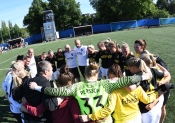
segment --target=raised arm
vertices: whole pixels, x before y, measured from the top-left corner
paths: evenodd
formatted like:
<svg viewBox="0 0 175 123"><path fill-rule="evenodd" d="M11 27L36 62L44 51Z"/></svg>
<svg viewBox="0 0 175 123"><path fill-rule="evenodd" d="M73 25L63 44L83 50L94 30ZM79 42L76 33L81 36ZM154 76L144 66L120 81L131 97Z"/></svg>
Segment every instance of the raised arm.
<svg viewBox="0 0 175 123"><path fill-rule="evenodd" d="M39 86L34 82L30 82L29 86L30 88L31 89L36 90L45 94L52 96L73 96L75 94L77 86L78 83L65 87L54 88L48 87L43 87Z"/></svg>
<svg viewBox="0 0 175 123"><path fill-rule="evenodd" d="M110 80L104 80L106 81L102 80L103 81L105 81L101 84L103 84L104 88L106 88L106 90L110 93L114 90L118 88L120 88L134 84L139 82L143 80L147 80L150 79L150 74L146 73L145 73L141 75L127 76L120 78L116 78L116 82L112 83L111 84Z"/></svg>
<svg viewBox="0 0 175 123"><path fill-rule="evenodd" d="M159 64L156 65L161 69L159 70L163 71L164 75L164 79L162 79L159 81L159 85L167 83L171 80L171 75L170 74L164 67Z"/></svg>

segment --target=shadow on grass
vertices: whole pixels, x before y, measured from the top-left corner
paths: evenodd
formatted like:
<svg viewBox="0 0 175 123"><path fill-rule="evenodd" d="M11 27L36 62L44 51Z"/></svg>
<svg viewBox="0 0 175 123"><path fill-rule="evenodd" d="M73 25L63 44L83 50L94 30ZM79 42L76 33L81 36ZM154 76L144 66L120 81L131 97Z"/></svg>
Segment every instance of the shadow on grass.
<svg viewBox="0 0 175 123"><path fill-rule="evenodd" d="M0 99L0 123L16 123L16 121L13 117L12 113L11 113L8 101L3 97L5 96L1 96Z"/></svg>

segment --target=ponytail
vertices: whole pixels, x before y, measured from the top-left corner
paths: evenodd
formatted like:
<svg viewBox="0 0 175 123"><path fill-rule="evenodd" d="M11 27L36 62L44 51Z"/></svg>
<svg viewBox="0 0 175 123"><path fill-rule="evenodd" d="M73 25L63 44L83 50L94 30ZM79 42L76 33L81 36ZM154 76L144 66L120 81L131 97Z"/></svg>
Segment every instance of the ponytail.
<svg viewBox="0 0 175 123"><path fill-rule="evenodd" d="M98 69L99 67L96 62L91 62L89 66L86 66L85 70L85 74L86 78L89 78L96 75L97 73L98 75Z"/></svg>

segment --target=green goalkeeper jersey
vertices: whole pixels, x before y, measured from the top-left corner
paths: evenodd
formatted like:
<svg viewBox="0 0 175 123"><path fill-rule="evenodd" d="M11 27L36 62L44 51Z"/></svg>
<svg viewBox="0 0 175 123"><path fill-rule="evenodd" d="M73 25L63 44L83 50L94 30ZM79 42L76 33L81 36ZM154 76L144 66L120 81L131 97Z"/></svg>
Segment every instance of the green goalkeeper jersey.
<svg viewBox="0 0 175 123"><path fill-rule="evenodd" d="M104 106L107 102L107 98L109 93L118 88L121 88L138 82L141 81L141 77L139 76L130 76L132 77L126 76L128 77L119 78L114 81L116 82L111 82L110 80L106 80L96 81L95 82L89 81L76 83L70 86L64 87L55 88L45 87L42 88L41 92L43 92L48 95L55 96L74 96L78 101L80 108L82 114L89 114L93 113L98 110L104 107Z"/></svg>

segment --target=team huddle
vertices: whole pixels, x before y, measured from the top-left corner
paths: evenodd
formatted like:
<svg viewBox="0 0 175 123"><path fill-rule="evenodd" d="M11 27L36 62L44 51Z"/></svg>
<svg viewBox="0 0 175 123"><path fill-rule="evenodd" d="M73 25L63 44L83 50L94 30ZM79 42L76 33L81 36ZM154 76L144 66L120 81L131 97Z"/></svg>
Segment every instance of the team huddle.
<svg viewBox="0 0 175 123"><path fill-rule="evenodd" d="M132 53L128 44L124 42L121 46L115 42L108 39L97 44L98 49L97 51L93 45L84 46L79 39L74 40L75 46L72 50L69 44L65 44L64 49L60 48L55 53L50 49L48 53L44 52L39 56L35 56L32 48L28 49L27 55L18 55L15 63L10 68L2 85L3 90L6 92L5 97L9 102L11 111L15 119L20 123L79 123L83 122L90 123L94 123L98 122L103 123L163 123L166 113L165 106L167 102L169 94L169 90L174 88L173 84L169 83L171 78L170 73L168 72L166 63L159 57L146 50L146 41L141 39L135 41L134 44L135 53Z"/></svg>

